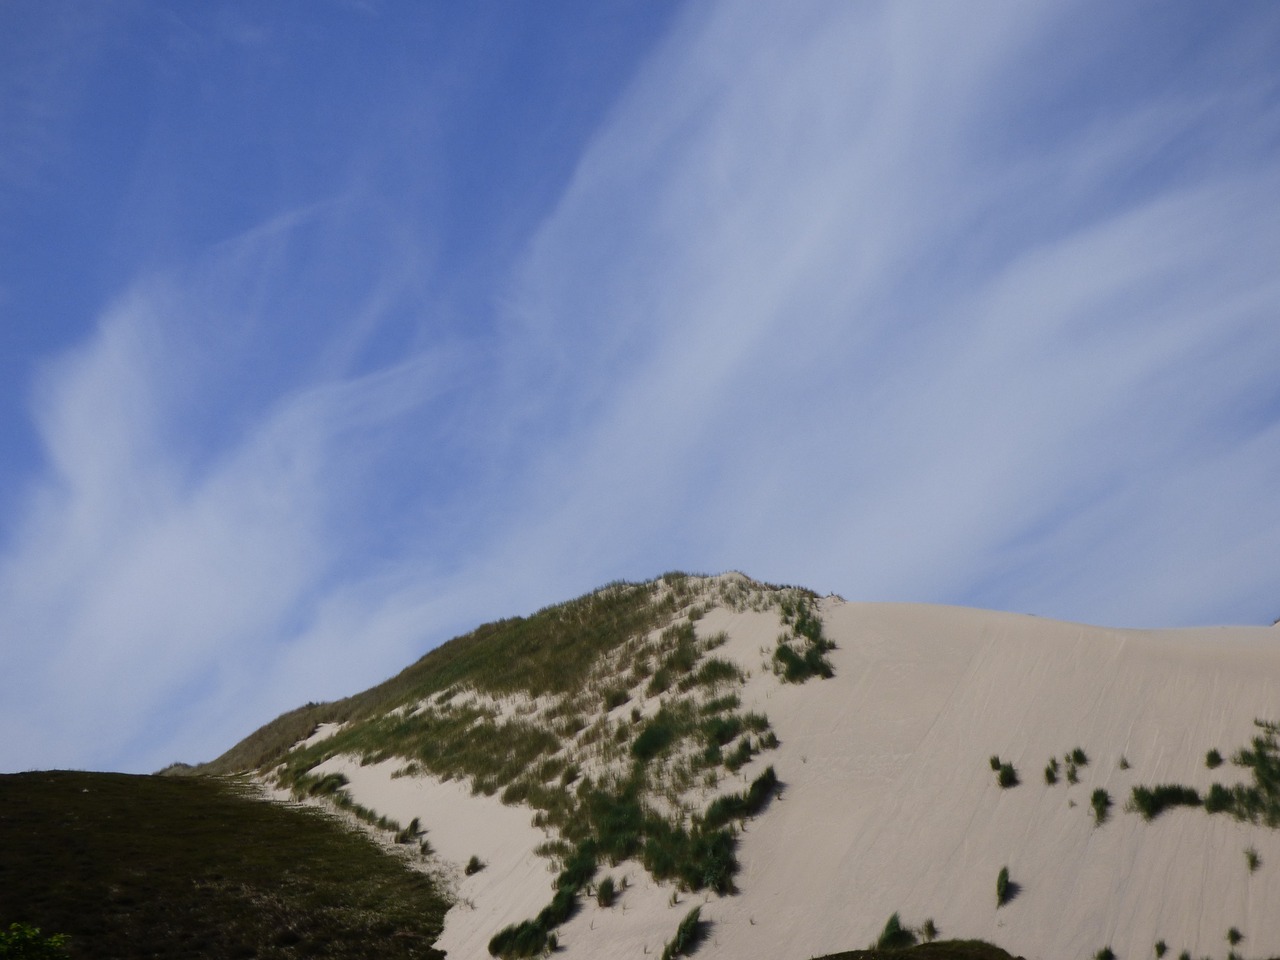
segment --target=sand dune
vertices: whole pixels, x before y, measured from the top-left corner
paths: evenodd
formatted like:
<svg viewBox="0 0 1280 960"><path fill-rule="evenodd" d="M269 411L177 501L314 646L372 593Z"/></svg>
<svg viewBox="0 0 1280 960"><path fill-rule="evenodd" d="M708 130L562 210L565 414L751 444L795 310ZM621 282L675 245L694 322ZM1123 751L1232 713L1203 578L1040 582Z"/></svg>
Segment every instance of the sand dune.
<svg viewBox="0 0 1280 960"><path fill-rule="evenodd" d="M1227 756L1254 736L1253 718L1280 719L1280 629L1109 630L1015 615L933 606L845 603L831 597L820 604L836 677L785 686L763 666L780 628L777 613L712 610L697 625L701 636L725 629L731 640L718 651L751 671L742 704L768 714L782 745L740 771L741 784L772 763L785 787L780 798L747 825L739 846L738 894L726 897L683 894L671 905L672 887L655 884L636 863L601 871L631 883L616 906L604 910L591 901L558 934L564 957L656 956L688 908L700 902L711 927L699 957L800 958L867 945L896 910L909 925L932 918L944 937L982 937L1030 958L1086 958L1109 945L1120 958L1151 958L1156 940L1167 942L1170 956L1227 957L1230 926L1242 932L1241 956L1276 955L1280 945L1280 833L1195 809L1175 809L1148 823L1122 808L1133 784L1238 782L1247 771L1228 765L1208 771L1203 756L1213 746ZM501 925L533 916L549 900L553 875L533 850L546 837L531 825L531 812L428 777L390 777L398 764L365 765L337 757L322 769L342 769L356 800L404 823L417 815L441 858L455 865L462 904L450 912L440 946L455 958L485 957L487 940ZM1045 785L1043 766L1078 746L1090 756L1075 785ZM1001 790L987 761L992 753L1015 765L1022 783ZM1089 795L1105 787L1115 804L1106 823L1095 827ZM1006 865L1020 892L997 909L996 875ZM483 872L463 879L460 866L474 853L490 864ZM1257 849L1262 866L1250 872L1245 847Z"/></svg>

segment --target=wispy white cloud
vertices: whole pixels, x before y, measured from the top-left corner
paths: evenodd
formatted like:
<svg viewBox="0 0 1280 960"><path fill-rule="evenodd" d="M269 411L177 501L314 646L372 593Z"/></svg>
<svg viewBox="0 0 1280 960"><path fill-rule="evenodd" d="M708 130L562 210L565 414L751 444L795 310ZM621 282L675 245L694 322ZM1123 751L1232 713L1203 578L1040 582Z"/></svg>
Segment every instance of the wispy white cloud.
<svg viewBox="0 0 1280 960"><path fill-rule="evenodd" d="M134 748L147 753L172 739L175 729L209 750L219 737L202 731L201 706L276 677L260 673L277 662L276 644L299 630L353 542L353 518L344 515L366 499L357 492L388 454L387 429L404 429L405 419L455 385L454 356L445 348L344 377L331 377L332 360L235 419L240 427L208 432L223 443L191 458L193 415L203 402L227 404L228 386L211 375L226 372L226 360L200 356L200 346L226 346L225 330L212 337L190 321L236 324L246 303L208 303L210 275L226 280L228 265L240 262L247 244L262 253L263 234L256 231L183 278L142 282L103 317L93 338L47 367L33 408L47 454L48 472L30 486L24 519L0 563L0 633L16 641L3 648L6 709L20 711L27 729L6 748L17 755L5 764L103 762ZM192 701L176 720L171 700L179 689ZM347 661L378 652L350 650ZM151 728L161 715L170 729Z"/></svg>
<svg viewBox="0 0 1280 960"><path fill-rule="evenodd" d="M1218 89L1169 90L1119 108L1076 90L1050 91L1089 118L1049 139L1051 151L1008 142L1008 125L1038 105L1023 89L1009 87L1008 63L1050 43L1064 11L1023 11L1008 21L948 12L857 7L813 23L696 14L658 57L585 156L573 186L532 247L525 274L520 357L534 355L564 389L565 440L547 444L544 487L530 541L582 544L590 557L603 538L619 569L640 574L647 556L740 567L867 596L995 602L1052 613L1133 622L1201 619L1171 572L1167 592L1146 586L1156 547L1140 539L1093 546L1096 579L1067 591L993 584L1006 545L1039 530L1038 566L1071 565L1076 557L1045 532L1129 485L1176 485L1190 458L1203 455L1241 404L1268 390L1264 371L1280 350L1270 317L1277 295L1268 265L1280 246L1272 215L1277 174L1265 151L1209 162L1184 143L1206 138ZM1061 79L1097 60L1097 48L1058 49ZM1187 544L1176 561L1194 569L1204 556ZM1159 178L1138 173L1163 163Z"/></svg>

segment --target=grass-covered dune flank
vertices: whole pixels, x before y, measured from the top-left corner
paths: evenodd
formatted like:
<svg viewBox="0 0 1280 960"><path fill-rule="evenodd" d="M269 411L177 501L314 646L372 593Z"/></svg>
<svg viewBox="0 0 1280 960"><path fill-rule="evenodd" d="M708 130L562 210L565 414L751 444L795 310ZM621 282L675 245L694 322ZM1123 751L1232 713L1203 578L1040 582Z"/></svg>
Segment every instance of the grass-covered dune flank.
<svg viewBox="0 0 1280 960"><path fill-rule="evenodd" d="M568 603L548 607L528 617L515 617L486 624L433 650L395 676L370 689L338 701L308 704L280 716L213 761L195 768L198 773L225 774L263 768L280 759L294 743L307 737L321 723L348 722L376 715L425 698L460 683L495 696L522 690L534 695L568 691L579 685L598 654L647 631L676 609L681 600L683 575L670 573L657 582L611 584ZM662 585L671 584L673 588L663 592Z"/></svg>
<svg viewBox="0 0 1280 960"><path fill-rule="evenodd" d="M244 783L205 777L175 778L56 771L0 776L0 925L25 922L49 934L67 934L70 957L239 958L256 956L265 960L296 958L432 957L447 906L430 879L377 848L370 840L314 810L292 808L247 796Z"/></svg>

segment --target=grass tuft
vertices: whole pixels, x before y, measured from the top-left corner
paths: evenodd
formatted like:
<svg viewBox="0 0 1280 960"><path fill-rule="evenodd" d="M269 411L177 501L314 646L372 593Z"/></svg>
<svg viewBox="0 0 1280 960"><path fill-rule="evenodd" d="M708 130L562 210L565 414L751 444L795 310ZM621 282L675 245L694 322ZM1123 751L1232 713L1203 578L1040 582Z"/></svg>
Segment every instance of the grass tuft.
<svg viewBox="0 0 1280 960"><path fill-rule="evenodd" d="M1094 812L1095 826L1099 826L1105 822L1108 816L1112 801L1108 792L1102 788L1096 788L1091 795L1091 805Z"/></svg>
<svg viewBox="0 0 1280 960"><path fill-rule="evenodd" d="M998 874L996 884L997 909L1012 901L1019 891L1019 885L1010 879L1008 867L1003 865Z"/></svg>
<svg viewBox="0 0 1280 960"><path fill-rule="evenodd" d="M879 950L895 950L904 949L915 945L918 939L916 933L908 927L903 926L898 913L894 912L889 918L877 939L872 945L872 949Z"/></svg>
<svg viewBox="0 0 1280 960"><path fill-rule="evenodd" d="M664 948L662 955L662 960L671 960L676 957L689 955L693 952L706 936L707 926L700 918L700 907L694 907L682 920L678 926L674 938Z"/></svg>

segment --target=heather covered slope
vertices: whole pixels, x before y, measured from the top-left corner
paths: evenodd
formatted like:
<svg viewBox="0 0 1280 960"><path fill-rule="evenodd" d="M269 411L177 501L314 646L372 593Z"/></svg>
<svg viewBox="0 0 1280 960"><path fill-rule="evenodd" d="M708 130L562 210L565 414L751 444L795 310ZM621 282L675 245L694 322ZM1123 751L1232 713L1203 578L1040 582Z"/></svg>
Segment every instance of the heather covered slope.
<svg viewBox="0 0 1280 960"><path fill-rule="evenodd" d="M208 778L170 778L62 771L0 775L0 932L16 921L67 936L70 958L295 958L431 958L446 906L432 880L375 847L369 840L316 813L263 802L246 783Z"/></svg>
<svg viewBox="0 0 1280 960"><path fill-rule="evenodd" d="M1271 956L1280 945L1280 836L1268 825L1274 733L1254 722L1280 720L1280 630L1268 627L1125 632L959 608L850 603L728 575L711 579L671 575L648 584L621 584L529 617L492 625L439 649L374 692L286 717L219 761L224 769L246 756L278 788L345 807L423 849L422 859L451 877L453 902L439 945L457 958L546 947L553 936L565 957L657 956L695 906L700 908L701 956L775 958L839 953L874 942L894 912L908 928L932 924L946 938L987 940L1027 957L1153 957L1160 942L1169 957ZM1125 808L1136 787L1176 784L1199 801L1217 783L1220 813L1181 805L1147 819ZM1210 770L1205 753L1217 749L1226 762ZM1010 881L997 904L997 878L1004 868Z"/></svg>

